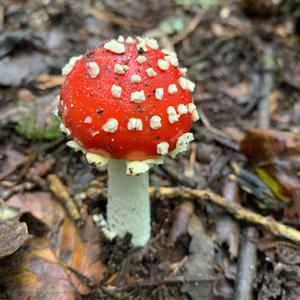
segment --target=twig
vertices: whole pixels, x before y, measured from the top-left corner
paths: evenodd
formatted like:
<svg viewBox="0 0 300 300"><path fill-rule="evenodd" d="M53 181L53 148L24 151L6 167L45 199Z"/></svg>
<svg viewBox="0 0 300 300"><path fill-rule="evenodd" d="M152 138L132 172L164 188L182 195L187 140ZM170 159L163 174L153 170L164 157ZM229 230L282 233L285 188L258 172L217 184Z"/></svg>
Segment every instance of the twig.
<svg viewBox="0 0 300 300"><path fill-rule="evenodd" d="M253 283L256 273L257 251L256 241L258 234L257 229L253 227L244 228L244 239L241 245L238 268L238 275L235 286L234 300L252 300L252 289ZM270 101L269 97L274 85L274 73L265 71L270 69L274 70L275 63L274 60L273 49L271 45L268 45L265 49L262 63L264 74L263 72L259 88L259 93L262 97L259 103L258 112L258 128L268 128L270 124ZM269 229L275 231L279 235L288 233L281 223L271 225L265 222L264 221L264 226L269 225ZM296 230L292 228L291 235L300 233ZM249 176L253 179L256 179L255 176ZM261 187L260 183L257 187ZM271 219L271 223L275 220ZM240 170L237 172L241 174ZM258 180L252 180L256 182Z"/></svg>
<svg viewBox="0 0 300 300"><path fill-rule="evenodd" d="M88 6L86 6L84 10L85 14L90 15L102 21L109 23L113 23L121 26L128 27L135 27L148 28L149 24L146 23L148 22L142 21L130 20L127 18L108 11L103 8L104 9L98 9L94 7Z"/></svg>
<svg viewBox="0 0 300 300"><path fill-rule="evenodd" d="M224 208L237 219L246 221L250 223L259 225L273 234L279 237L288 239L300 245L300 231L293 228L280 223L275 220L270 216L266 217L247 209L233 202L230 202L226 199L216 194L209 190L191 190L184 188L185 191L198 198L209 201L215 204Z"/></svg>
<svg viewBox="0 0 300 300"><path fill-rule="evenodd" d="M61 180L57 175L51 174L47 176L47 178L50 184L50 189L55 196L60 200L65 208L72 219L78 226L82 226L84 225L84 221L79 211L70 195L68 190Z"/></svg>
<svg viewBox="0 0 300 300"><path fill-rule="evenodd" d="M197 283L212 282L221 279L220 277L213 276L197 276L189 277L181 276L177 276L175 277L167 277L156 280L154 279L144 280L146 279L140 280L138 280L132 283L121 286L115 287L111 286L107 289L114 292L121 292L129 290L136 287L148 287L164 285L182 284L189 283Z"/></svg>
<svg viewBox="0 0 300 300"><path fill-rule="evenodd" d="M227 199L215 193L208 189L204 190L193 189L189 189L185 187L164 187L158 188L154 187L150 187L149 190L150 196L153 198L160 198L158 199L167 198L194 199L208 201L223 208L237 219L245 221L254 224L262 226L264 229L269 231L276 236L287 239L296 243L300 245L300 231L293 228L280 223L268 216L266 217L247 209L236 203L228 201ZM93 191L93 196L100 195L106 197L107 194L106 189L99 189Z"/></svg>
<svg viewBox="0 0 300 300"><path fill-rule="evenodd" d="M205 114L201 109L198 109L199 116L202 122L209 132L213 133L213 134L221 136L226 138L230 138L227 134L220 130L212 126L209 120Z"/></svg>
<svg viewBox="0 0 300 300"><path fill-rule="evenodd" d="M265 72L267 71L265 71L262 76L260 88L260 95L263 95L261 100L259 103L258 128L268 128L270 125L270 104L269 97L274 85L274 72L272 71ZM267 46L269 47L266 47L263 59L263 70L274 70L275 65L273 52L273 48L271 46Z"/></svg>
<svg viewBox="0 0 300 300"><path fill-rule="evenodd" d="M171 244L175 243L179 236L187 232L188 226L190 222L190 220L194 212L194 206L192 202L186 201L181 204L177 207L172 226L169 233L168 240Z"/></svg>
<svg viewBox="0 0 300 300"><path fill-rule="evenodd" d="M81 284L82 283L90 290L96 290L99 292L100 289L101 293L101 294L105 294L116 300L120 298L118 297L114 294L107 288L102 285L96 285L91 279L87 277L77 270L73 268L70 266L69 266L66 268L76 275L75 276L80 280Z"/></svg>
<svg viewBox="0 0 300 300"><path fill-rule="evenodd" d="M228 138L221 136L214 135L212 137L214 141L222 146L224 146L234 151L240 151L240 145L237 143Z"/></svg>
<svg viewBox="0 0 300 300"><path fill-rule="evenodd" d="M234 300L252 300L252 284L256 274L256 267L257 253L256 249L257 233L256 229L252 227L249 227L244 230L244 237L241 248L240 252L239 263L239 269L237 277L235 291L234 296Z"/></svg>
<svg viewBox="0 0 300 300"><path fill-rule="evenodd" d="M173 38L171 40L173 44L174 45L182 41L183 40L195 30L199 24L202 19L203 14L201 13L197 13L195 17L188 23L185 29Z"/></svg>

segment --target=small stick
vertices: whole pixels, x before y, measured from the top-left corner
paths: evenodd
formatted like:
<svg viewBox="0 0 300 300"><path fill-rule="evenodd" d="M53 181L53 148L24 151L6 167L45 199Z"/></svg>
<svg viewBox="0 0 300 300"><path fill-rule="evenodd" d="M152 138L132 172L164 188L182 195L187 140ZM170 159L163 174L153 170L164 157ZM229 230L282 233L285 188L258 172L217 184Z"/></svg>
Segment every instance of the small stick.
<svg viewBox="0 0 300 300"><path fill-rule="evenodd" d="M208 189L204 190L193 189L189 189L185 187L164 187L158 188L154 187L150 187L148 191L152 198L167 198L171 199L175 198L186 199L197 199L200 203L200 200L208 201L223 208L237 219L261 226L265 229L269 231L276 236L287 239L296 243L300 245L300 231L293 228L280 223L275 220L269 216L266 217L247 209L236 203L228 201L227 199L215 193ZM106 196L106 189L99 189L96 191L94 190L93 196L97 195Z"/></svg>
<svg viewBox="0 0 300 300"><path fill-rule="evenodd" d="M256 252L257 230L252 227L247 227L244 231L244 237L242 245L240 251L239 264L239 269L237 277L235 291L234 296L234 300L252 300L252 284L256 274L256 270L257 250Z"/></svg>
<svg viewBox="0 0 300 300"><path fill-rule="evenodd" d="M171 42L172 40L173 45L175 45L183 40L195 30L199 24L202 19L203 15L202 13L198 13L193 19L189 22L184 30L173 38L172 38Z"/></svg>
<svg viewBox="0 0 300 300"><path fill-rule="evenodd" d="M230 202L226 199L216 194L209 190L191 190L184 188L184 190L197 198L207 200L215 204L224 208L237 219L247 221L247 222L259 225L266 229L276 236L288 239L300 245L300 231L293 228L280 223L275 220L270 216L266 217L247 209L233 202Z"/></svg>
<svg viewBox="0 0 300 300"><path fill-rule="evenodd" d="M70 216L75 223L79 226L83 226L84 224L84 220L83 220L79 211L70 195L70 194L67 188L58 176L54 174L50 174L47 178L50 184L50 189L53 194L60 200Z"/></svg>
<svg viewBox="0 0 300 300"><path fill-rule="evenodd" d="M226 138L230 138L227 134L219 129L212 126L209 120L205 114L201 109L198 109L199 116L202 122L208 131L215 135L221 136Z"/></svg>
<svg viewBox="0 0 300 300"><path fill-rule="evenodd" d="M171 285L181 283L179 284L192 283L197 283L212 282L221 279L220 277L212 276L199 276L187 277L181 276L178 276L174 277L167 277L156 280L154 279L150 279L146 280L144 279L135 281L135 282L121 286L117 287L116 287L111 286L106 288L110 290L110 291L115 292L120 292L137 287L148 287L164 285Z"/></svg>
<svg viewBox="0 0 300 300"><path fill-rule="evenodd" d="M275 70L275 64L273 50L272 46L267 46L264 52L263 63L264 73L261 80L260 89L262 97L259 103L258 112L258 128L268 128L270 125L270 102L269 97L274 85L274 71L265 71L268 70Z"/></svg>

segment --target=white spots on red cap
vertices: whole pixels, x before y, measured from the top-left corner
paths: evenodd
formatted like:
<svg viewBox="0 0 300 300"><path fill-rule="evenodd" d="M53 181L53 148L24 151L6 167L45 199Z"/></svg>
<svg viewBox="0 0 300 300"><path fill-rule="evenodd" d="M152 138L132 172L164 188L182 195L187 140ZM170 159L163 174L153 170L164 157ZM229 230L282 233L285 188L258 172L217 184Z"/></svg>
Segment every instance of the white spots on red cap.
<svg viewBox="0 0 300 300"><path fill-rule="evenodd" d="M95 62L89 62L85 65L87 65L87 70L88 74L92 77L90 78L95 78L99 75L100 71L100 69L97 63Z"/></svg>
<svg viewBox="0 0 300 300"><path fill-rule="evenodd" d="M155 98L158 100L162 100L164 93L164 89L162 88L156 88L155 93Z"/></svg>
<svg viewBox="0 0 300 300"><path fill-rule="evenodd" d="M179 68L179 69L183 76L184 75L185 76L188 70L186 69L188 68Z"/></svg>
<svg viewBox="0 0 300 300"><path fill-rule="evenodd" d="M179 80L179 85L180 85L182 89L189 90L191 92L193 92L195 88L195 83L194 83L191 81L183 77L180 77Z"/></svg>
<svg viewBox="0 0 300 300"><path fill-rule="evenodd" d="M146 45L151 48L156 50L160 48L159 47L157 40L151 38L146 40Z"/></svg>
<svg viewBox="0 0 300 300"><path fill-rule="evenodd" d="M155 115L151 117L150 122L150 127L153 129L157 129L162 127L161 120L161 118L159 116Z"/></svg>
<svg viewBox="0 0 300 300"><path fill-rule="evenodd" d="M179 64L177 57L169 56L165 56L164 59L172 65L172 66L177 67Z"/></svg>
<svg viewBox="0 0 300 300"><path fill-rule="evenodd" d="M131 77L131 82L134 83L138 83L142 81L141 77L137 74L133 74Z"/></svg>
<svg viewBox="0 0 300 300"><path fill-rule="evenodd" d="M60 118L59 113L59 108L56 106L52 111L53 114L58 118Z"/></svg>
<svg viewBox="0 0 300 300"><path fill-rule="evenodd" d="M60 123L60 127L59 125L61 131L67 135L71 135L71 131L66 127L65 127L64 123Z"/></svg>
<svg viewBox="0 0 300 300"><path fill-rule="evenodd" d="M187 150L188 150L189 144L190 142L194 140L193 134L188 132L189 133L185 133L179 137L176 144L176 148L169 153L171 157L175 158L177 154L178 154Z"/></svg>
<svg viewBox="0 0 300 300"><path fill-rule="evenodd" d="M63 110L66 115L68 112L68 107L66 102L63 107Z"/></svg>
<svg viewBox="0 0 300 300"><path fill-rule="evenodd" d="M116 63L114 66L114 72L118 74L125 74L126 72L129 68L127 65L123 65L119 64Z"/></svg>
<svg viewBox="0 0 300 300"><path fill-rule="evenodd" d="M157 74L154 70L153 68L148 68L146 71L146 72L149 77L153 77L157 75Z"/></svg>
<svg viewBox="0 0 300 300"><path fill-rule="evenodd" d="M81 59L84 56L80 55L79 56L75 56L70 58L68 63L63 67L62 71L62 75L65 76L69 74L73 69L77 61Z"/></svg>
<svg viewBox="0 0 300 300"><path fill-rule="evenodd" d="M173 106L169 106L167 109L168 117L169 122L172 124L178 121L179 120L179 116L176 112L175 108Z"/></svg>
<svg viewBox="0 0 300 300"><path fill-rule="evenodd" d="M131 37L130 36L126 38L126 43L131 44L133 44L135 40Z"/></svg>
<svg viewBox="0 0 300 300"><path fill-rule="evenodd" d="M177 67L179 64L176 53L172 51L164 50L161 51L165 54L167 55L163 58L167 61L173 66Z"/></svg>
<svg viewBox="0 0 300 300"><path fill-rule="evenodd" d="M189 103L188 105L188 109L189 111L192 115L192 119L194 122L199 120L199 116L196 105L193 103Z"/></svg>
<svg viewBox="0 0 300 300"><path fill-rule="evenodd" d="M85 153L85 151L81 146L80 144L73 140L71 140L67 142L66 145L71 148L76 152L79 151L83 151L81 152Z"/></svg>
<svg viewBox="0 0 300 300"><path fill-rule="evenodd" d="M188 113L188 109L186 105L182 104L179 104L178 107L178 112L180 115L187 114Z"/></svg>
<svg viewBox="0 0 300 300"><path fill-rule="evenodd" d="M119 36L117 41L121 43L124 43L125 41L124 37L121 35Z"/></svg>
<svg viewBox="0 0 300 300"><path fill-rule="evenodd" d="M93 131L92 129L91 134L92 137L98 136L97 135L101 132L97 131Z"/></svg>
<svg viewBox="0 0 300 300"><path fill-rule="evenodd" d="M109 162L110 158L94 153L89 152L87 153L86 154L86 158L88 162L96 167L100 167L104 166Z"/></svg>
<svg viewBox="0 0 300 300"><path fill-rule="evenodd" d="M89 116L88 116L84 119L84 123L89 124L93 123L92 122L92 118Z"/></svg>
<svg viewBox="0 0 300 300"><path fill-rule="evenodd" d="M176 145L176 147L186 145L190 143L190 142L194 140L193 134L189 132L187 133L185 133L178 138Z"/></svg>
<svg viewBox="0 0 300 300"><path fill-rule="evenodd" d="M144 101L145 101L146 97L145 99L145 94L143 90L139 91L138 91L131 93L131 101L133 102L140 103Z"/></svg>
<svg viewBox="0 0 300 300"><path fill-rule="evenodd" d="M112 96L116 98L120 98L122 93L122 87L118 86L113 84L111 90Z"/></svg>
<svg viewBox="0 0 300 300"><path fill-rule="evenodd" d="M104 44L104 49L108 50L114 53L119 54L125 53L125 48L124 44L117 41L117 40L114 39Z"/></svg>
<svg viewBox="0 0 300 300"><path fill-rule="evenodd" d="M118 124L119 126L118 120L114 118L109 118L106 123L102 126L102 128L105 132L114 133L118 128Z"/></svg>
<svg viewBox="0 0 300 300"><path fill-rule="evenodd" d="M178 88L177 88L176 84L170 84L168 87L168 92L171 96L172 95L178 92Z"/></svg>
<svg viewBox="0 0 300 300"><path fill-rule="evenodd" d="M161 157L157 157L153 158L147 159L140 161L128 161L126 162L127 166L126 174L129 175L137 175L142 174L148 172L150 168L154 165L164 164L163 163L163 159L162 161Z"/></svg>
<svg viewBox="0 0 300 300"><path fill-rule="evenodd" d="M136 61L140 64L144 63L145 61L146 63L146 59L147 60L145 56L141 55L139 55L136 59Z"/></svg>
<svg viewBox="0 0 300 300"><path fill-rule="evenodd" d="M174 107L173 106L169 106L167 109L167 112L170 116L172 114L176 114L176 111Z"/></svg>
<svg viewBox="0 0 300 300"><path fill-rule="evenodd" d="M142 50L143 52L147 52L148 50L147 46L146 45L145 41L142 40L142 41L137 44L136 47L138 51Z"/></svg>
<svg viewBox="0 0 300 300"><path fill-rule="evenodd" d="M169 62L165 61L167 60L159 59L157 63L159 68L164 71L168 70L169 68L169 64L170 66Z"/></svg>
<svg viewBox="0 0 300 300"><path fill-rule="evenodd" d="M130 118L128 122L127 128L129 129L127 130L134 130L141 131L143 128L143 124L141 119L135 118Z"/></svg>
<svg viewBox="0 0 300 300"><path fill-rule="evenodd" d="M168 154L169 144L166 142L162 142L158 144L157 147L157 154L165 155Z"/></svg>

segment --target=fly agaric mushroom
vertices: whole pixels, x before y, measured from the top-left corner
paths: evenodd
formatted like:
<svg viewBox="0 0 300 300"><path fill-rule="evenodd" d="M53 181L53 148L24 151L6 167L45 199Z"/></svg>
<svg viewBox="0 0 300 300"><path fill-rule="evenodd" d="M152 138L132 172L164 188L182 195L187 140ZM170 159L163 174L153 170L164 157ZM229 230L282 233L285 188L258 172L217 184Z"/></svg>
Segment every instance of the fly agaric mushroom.
<svg viewBox="0 0 300 300"><path fill-rule="evenodd" d="M68 142L69 146L84 153L88 162L98 166L108 165L108 190L107 225L113 235L124 236L128 231L132 236L132 243L136 246L145 246L150 236L150 204L148 192L148 170L153 165L162 163L162 156L169 154L174 157L181 152L187 150L189 144L193 139L193 135L189 132L192 121L198 119L196 107L192 102L191 93L196 85L185 77L186 69L178 68L178 61L175 53L159 49L157 41L153 39L129 38L118 37L118 40L112 40L97 48L89 50L82 56L73 57L63 69L63 74L67 76L61 90L59 104L59 111L62 122L62 129L73 139Z"/></svg>

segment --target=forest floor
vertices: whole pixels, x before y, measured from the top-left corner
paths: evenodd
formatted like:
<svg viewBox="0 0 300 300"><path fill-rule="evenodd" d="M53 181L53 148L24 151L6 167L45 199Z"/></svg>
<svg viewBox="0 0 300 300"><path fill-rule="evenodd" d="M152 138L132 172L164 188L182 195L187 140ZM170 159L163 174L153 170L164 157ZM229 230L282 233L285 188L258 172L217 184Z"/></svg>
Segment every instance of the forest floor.
<svg viewBox="0 0 300 300"><path fill-rule="evenodd" d="M45 300L98 299L189 299L197 300L250 299L250 294L255 299L300 299L300 133L300 4L298 0L282 1L219 1L207 0L157 1L119 0L85 1L58 0L50 1L4 1L0 3L0 295L0 299L41 299ZM106 168L96 169L87 164L84 157L66 146L67 138L58 130L58 121L52 114L64 78L60 72L68 59L119 35L129 36L149 36L157 38L162 47L176 51L182 66L188 67L188 77L196 83L196 90L193 97L201 118L193 126L194 140L189 151L152 169L150 173L152 219L152 237L145 249L134 249L130 243L130 236L110 242L105 240L92 220L92 216L105 212L107 175Z"/></svg>

